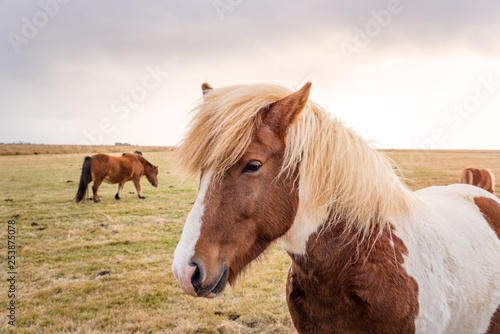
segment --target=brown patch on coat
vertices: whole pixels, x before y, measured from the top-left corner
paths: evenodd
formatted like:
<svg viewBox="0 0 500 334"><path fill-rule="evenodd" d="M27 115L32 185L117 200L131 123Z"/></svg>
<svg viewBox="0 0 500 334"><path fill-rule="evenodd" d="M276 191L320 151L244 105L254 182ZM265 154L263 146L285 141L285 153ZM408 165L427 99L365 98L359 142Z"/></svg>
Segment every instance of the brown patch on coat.
<svg viewBox="0 0 500 334"><path fill-rule="evenodd" d="M475 197L474 200L475 203L478 207L486 220L490 226L496 234L499 239L500 237L500 204L493 199L485 197Z"/></svg>
<svg viewBox="0 0 500 334"><path fill-rule="evenodd" d="M470 184L479 187L488 191L494 194L495 183L495 179L493 174L490 169L467 168L462 171L461 177L461 183L466 184Z"/></svg>
<svg viewBox="0 0 500 334"><path fill-rule="evenodd" d="M493 316L491 320L487 331L486 334L499 334L500 332L500 306L499 306Z"/></svg>
<svg viewBox="0 0 500 334"><path fill-rule="evenodd" d="M419 310L418 297L418 285L414 279L409 276L402 267L407 249L402 240L387 230L377 236L372 236L361 241L352 233L346 232L340 223L325 231L311 235L306 247L307 256L290 255L293 260L288 276L287 285L287 301L293 322L299 333L366 333L367 331L375 333L415 333L415 320ZM391 246L391 238L395 246Z"/></svg>

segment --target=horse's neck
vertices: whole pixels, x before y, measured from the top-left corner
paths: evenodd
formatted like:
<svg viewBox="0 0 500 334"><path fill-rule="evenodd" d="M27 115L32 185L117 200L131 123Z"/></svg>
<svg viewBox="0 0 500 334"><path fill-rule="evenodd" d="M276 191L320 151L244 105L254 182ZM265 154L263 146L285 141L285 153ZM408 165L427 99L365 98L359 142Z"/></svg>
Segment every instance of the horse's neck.
<svg viewBox="0 0 500 334"><path fill-rule="evenodd" d="M292 165L299 164L300 171L299 194L300 200L296 218L290 231L283 239L287 250L303 254L304 239L323 225L336 224L337 221L344 221L347 227L367 232L379 226L383 229L387 227L387 221L398 220L412 213L415 197L396 175L388 158L371 146L359 135L338 121L318 112L308 114L309 120L300 124L290 135L285 158L286 163ZM324 221L333 216L334 220L330 222Z"/></svg>
<svg viewBox="0 0 500 334"><path fill-rule="evenodd" d="M414 332L414 320L418 311L418 287L414 279L407 275L403 266L404 256L408 252L403 242L388 229L364 238L358 236L354 233L344 232L341 224L333 224L322 232L311 235L307 243L307 251L305 255L290 254L293 260L287 280L287 302L295 325L300 331L311 332L361 333L369 330L380 333ZM379 321L386 318L387 322Z"/></svg>
<svg viewBox="0 0 500 334"><path fill-rule="evenodd" d="M144 174L147 171L148 167L148 163L143 157L137 156L137 158L141 164L143 168Z"/></svg>
<svg viewBox="0 0 500 334"><path fill-rule="evenodd" d="M395 269L403 263L403 255L408 251L401 240L388 229L381 232L377 231L366 237L344 230L344 223L332 224L328 227L311 235L306 244L306 252L302 255L289 253L293 261L293 267L298 271L305 281L314 276L314 282L309 288L318 292L330 294L335 291L345 290L346 284L352 286L359 277L370 273L374 263L381 263Z"/></svg>

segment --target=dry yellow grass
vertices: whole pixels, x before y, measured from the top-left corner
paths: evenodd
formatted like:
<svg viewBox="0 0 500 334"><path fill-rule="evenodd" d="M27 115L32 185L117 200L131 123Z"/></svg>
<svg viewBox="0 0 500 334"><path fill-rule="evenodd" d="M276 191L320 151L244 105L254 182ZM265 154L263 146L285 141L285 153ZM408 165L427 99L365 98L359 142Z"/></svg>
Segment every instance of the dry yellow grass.
<svg viewBox="0 0 500 334"><path fill-rule="evenodd" d="M468 167L490 168L497 177L497 180L500 175L500 151L492 150L439 150L433 151L411 150L382 150L386 154L396 162L406 183L412 190L416 190L431 186L446 185L460 182L460 177L462 170ZM498 194L500 190L500 184L497 183L495 193Z"/></svg>
<svg viewBox="0 0 500 334"><path fill-rule="evenodd" d="M19 155L29 155L52 154L59 154L82 153L90 154L99 153L114 153L133 152L136 150L143 152L155 152L168 150L168 147L154 146L89 146L67 145L31 145L9 144L0 144L0 156Z"/></svg>
<svg viewBox="0 0 500 334"><path fill-rule="evenodd" d="M0 156L0 176L1 200L0 258L3 274L0 295L6 296L7 219L15 219L17 228L16 257L18 264L16 303L18 303L15 333L294 333L285 299L285 282L290 260L279 244L274 244L265 255L250 267L234 289L213 300L195 299L181 292L171 271L174 250L181 233L184 221L196 196L197 180L183 179L176 170L170 148L155 148L156 152L136 147L127 147L116 152L142 150L147 160L160 165L159 188L152 188L144 178L141 185L147 200L139 200L131 183L126 184L120 202L113 198L117 186L104 184L100 190L103 203L86 202L78 205L73 202L84 156L95 152L93 147L81 152L72 146L58 147L49 148L46 154ZM391 150L385 152L398 163L407 183L413 190L432 185L443 185L458 182L462 168L474 166L491 168L496 175L500 175L500 152L460 151L427 152L423 154L417 151ZM14 332L7 323L6 317L2 317L0 332ZM25 152L39 149L22 145Z"/></svg>

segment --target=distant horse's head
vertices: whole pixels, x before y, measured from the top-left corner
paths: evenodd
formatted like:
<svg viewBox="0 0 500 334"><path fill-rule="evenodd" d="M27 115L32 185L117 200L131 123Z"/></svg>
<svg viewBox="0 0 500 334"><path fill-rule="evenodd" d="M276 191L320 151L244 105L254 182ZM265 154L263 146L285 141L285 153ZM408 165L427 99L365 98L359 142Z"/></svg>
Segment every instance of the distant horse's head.
<svg viewBox="0 0 500 334"><path fill-rule="evenodd" d="M146 177L151 184L152 185L155 187L159 186L158 185L158 178L159 166L155 166L149 163L148 162L148 166L145 169L145 173Z"/></svg>
<svg viewBox="0 0 500 334"><path fill-rule="evenodd" d="M174 257L173 272L185 292L194 296L214 297L223 290L227 283L233 283L243 268L265 250L272 241L285 234L292 225L298 206L298 181L297 168L284 169L283 164L286 151L287 130L307 104L311 83L295 92L283 89L255 104L249 92L255 95L255 88L242 86L214 90L207 84L202 85L204 98L191 124L191 128L179 150L181 162L192 172L201 174L201 178L198 196L188 217ZM220 105L226 100L230 107Z"/></svg>

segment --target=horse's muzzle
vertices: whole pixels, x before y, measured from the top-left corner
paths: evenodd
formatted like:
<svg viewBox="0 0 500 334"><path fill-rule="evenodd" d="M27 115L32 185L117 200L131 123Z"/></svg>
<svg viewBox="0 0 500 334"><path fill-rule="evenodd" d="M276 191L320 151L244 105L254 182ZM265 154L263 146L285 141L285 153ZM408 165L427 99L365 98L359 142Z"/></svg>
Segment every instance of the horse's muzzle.
<svg viewBox="0 0 500 334"><path fill-rule="evenodd" d="M174 264L173 269L174 275L178 281L182 290L186 293L195 297L198 296L194 289L194 288L191 282L191 278L198 267L194 266L191 266L186 263L186 264L179 267Z"/></svg>
<svg viewBox="0 0 500 334"><path fill-rule="evenodd" d="M214 298L222 291L227 281L228 271L228 267L225 265L222 266L220 273L216 278L210 282L206 282L207 277L205 269L201 261L194 260L185 265L180 268L174 266L173 271L181 287L184 292L193 296L198 297Z"/></svg>

